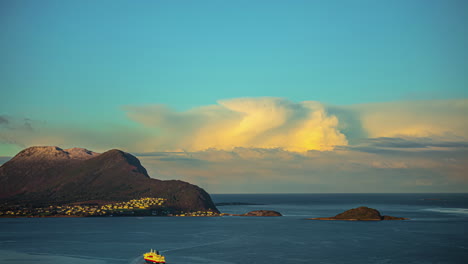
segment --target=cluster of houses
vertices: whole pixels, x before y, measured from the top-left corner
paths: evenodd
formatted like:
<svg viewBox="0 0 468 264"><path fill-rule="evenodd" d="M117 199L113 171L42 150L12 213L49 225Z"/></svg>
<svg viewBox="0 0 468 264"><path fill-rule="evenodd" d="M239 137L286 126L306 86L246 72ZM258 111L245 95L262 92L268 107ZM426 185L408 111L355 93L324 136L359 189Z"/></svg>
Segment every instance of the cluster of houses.
<svg viewBox="0 0 468 264"><path fill-rule="evenodd" d="M19 209L21 210L17 210L13 211L12 210L4 211L0 211L0 216L20 216L25 215L29 212L28 211L23 209L24 210Z"/></svg>
<svg viewBox="0 0 468 264"><path fill-rule="evenodd" d="M59 216L63 215L72 216L100 216L109 215L148 209L162 208L166 200L167 199L161 198L144 197L146 198L135 199L128 201L102 205L74 205L52 206L44 208L23 208L14 210L0 211L0 216Z"/></svg>
<svg viewBox="0 0 468 264"><path fill-rule="evenodd" d="M0 216L9 217L23 217L28 216L32 217L37 216L119 216L152 215L188 217L205 216L218 216L220 215L212 211L180 212L176 214L164 206L167 199L163 198L144 197L144 198L130 200L128 201L101 205L93 204L87 205L83 204L55 206L51 206L43 208L23 208L11 209L7 211L0 210Z"/></svg>
<svg viewBox="0 0 468 264"><path fill-rule="evenodd" d="M162 198L158 198L144 197L146 198L135 199L125 202L103 205L100 209L105 211L122 210L144 209L145 209L163 206L164 202L168 199Z"/></svg>

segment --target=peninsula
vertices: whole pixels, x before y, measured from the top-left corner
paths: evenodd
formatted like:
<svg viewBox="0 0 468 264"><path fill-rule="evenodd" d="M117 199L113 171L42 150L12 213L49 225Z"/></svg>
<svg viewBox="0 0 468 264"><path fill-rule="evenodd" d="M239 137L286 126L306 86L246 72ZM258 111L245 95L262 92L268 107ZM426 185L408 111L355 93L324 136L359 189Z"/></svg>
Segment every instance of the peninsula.
<svg viewBox="0 0 468 264"><path fill-rule="evenodd" d="M178 180L169 180L165 181L151 178L138 159L134 156L121 150L113 149L100 154L82 148L62 149L58 147L45 146L26 148L0 167L0 215L7 216L71 216L128 215L176 215L207 216L218 215L219 211L213 203L209 194L197 186Z"/></svg>

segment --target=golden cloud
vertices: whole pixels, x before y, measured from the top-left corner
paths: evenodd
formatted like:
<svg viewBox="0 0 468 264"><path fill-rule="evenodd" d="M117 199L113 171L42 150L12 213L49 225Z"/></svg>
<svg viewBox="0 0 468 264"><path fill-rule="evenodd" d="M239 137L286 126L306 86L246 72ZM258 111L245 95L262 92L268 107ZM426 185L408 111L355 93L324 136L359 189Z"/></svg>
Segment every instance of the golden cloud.
<svg viewBox="0 0 468 264"><path fill-rule="evenodd" d="M321 103L310 101L296 103L281 98L263 97L261 98L241 98L219 101L217 105L200 107L183 112L176 112L162 105L136 107L132 106L124 107L129 117L135 121L154 129L155 137L152 142L146 142L146 150L149 146L159 150L174 150L183 149L189 151L199 151L211 148L225 150L229 150L236 147L273 149L280 148L288 151L303 152L309 150L331 150L340 145L347 145L347 138L338 130L338 119L333 115L328 114Z"/></svg>

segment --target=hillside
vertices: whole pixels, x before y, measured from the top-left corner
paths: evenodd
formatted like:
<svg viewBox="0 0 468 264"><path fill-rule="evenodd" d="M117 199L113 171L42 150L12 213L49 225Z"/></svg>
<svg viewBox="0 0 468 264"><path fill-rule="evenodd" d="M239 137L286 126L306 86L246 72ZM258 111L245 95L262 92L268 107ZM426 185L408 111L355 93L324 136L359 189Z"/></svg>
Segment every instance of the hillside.
<svg viewBox="0 0 468 264"><path fill-rule="evenodd" d="M48 146L46 147L30 147L20 152L12 159L0 167L0 201L4 204L10 204L39 206L51 204L61 204L95 200L106 201L120 201L134 199L142 197L159 197L167 199L166 205L176 210L190 211L207 210L218 212L208 193L197 186L182 181L174 180L164 181L150 178L146 170L134 155L115 149L100 154L82 148L64 149Z"/></svg>

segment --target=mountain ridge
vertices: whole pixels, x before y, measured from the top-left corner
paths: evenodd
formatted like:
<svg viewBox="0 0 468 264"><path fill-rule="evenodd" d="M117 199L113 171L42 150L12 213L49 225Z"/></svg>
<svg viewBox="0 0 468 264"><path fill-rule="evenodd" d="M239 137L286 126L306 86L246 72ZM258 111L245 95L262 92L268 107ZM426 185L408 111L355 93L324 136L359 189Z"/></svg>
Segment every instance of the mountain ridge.
<svg viewBox="0 0 468 264"><path fill-rule="evenodd" d="M167 205L175 210L187 211L208 210L219 212L206 191L199 187L183 181L173 180L165 181L151 178L138 159L129 153L117 149L113 149L102 153L97 153L81 148L64 149L51 146L44 146L40 147L31 147L23 150L10 160L0 166L0 201L7 204L27 204L33 206L40 206L46 204L62 204L93 200L113 201L128 200L143 197L159 197L167 199Z"/></svg>

